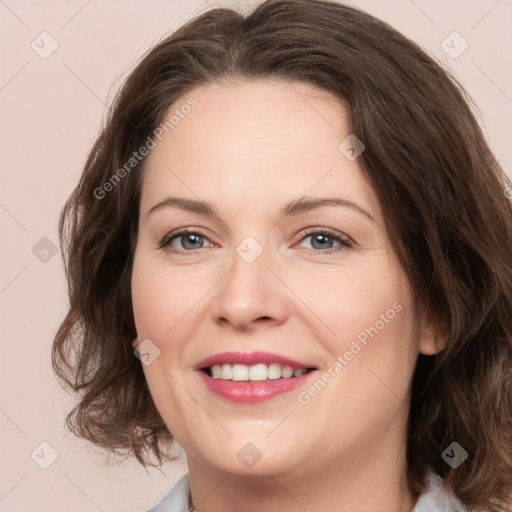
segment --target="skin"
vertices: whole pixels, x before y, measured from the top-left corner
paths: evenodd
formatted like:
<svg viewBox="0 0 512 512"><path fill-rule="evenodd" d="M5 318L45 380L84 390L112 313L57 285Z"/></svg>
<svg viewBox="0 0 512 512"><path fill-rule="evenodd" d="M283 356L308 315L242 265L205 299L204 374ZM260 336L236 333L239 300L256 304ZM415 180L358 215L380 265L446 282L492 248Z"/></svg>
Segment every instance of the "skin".
<svg viewBox="0 0 512 512"><path fill-rule="evenodd" d="M305 83L263 80L212 84L194 89L169 108L170 113L193 96L199 104L151 150L143 180L137 242L132 277L133 306L138 337L134 344L148 338L160 349L160 355L144 370L153 399L168 428L186 452L194 506L199 512L334 511L411 512L417 500L407 487L405 477L405 447L410 385L418 353L431 354L437 351L432 329L417 312L409 282L391 245L376 195L364 178L357 160L351 162L337 148L349 134L346 108L327 92ZM269 351L313 364L321 377L348 348L359 333L371 326L397 302L402 308L307 405L297 399L311 384L259 404L231 404L208 391L194 367L201 359L225 351ZM370 213L373 220L350 207L326 206L281 219L278 212L285 204L306 196L310 198L338 197L351 201ZM168 206L146 215L157 202L169 196L208 201L217 209L219 219ZM191 250L188 236L175 238L170 247L157 248L161 238L180 228L199 229L201 236ZM250 235L264 251L253 263L247 263L236 251L237 246ZM351 249L330 238L321 245L305 232L330 228L354 243ZM236 455L248 441L255 445L263 457L253 466L247 468Z"/></svg>

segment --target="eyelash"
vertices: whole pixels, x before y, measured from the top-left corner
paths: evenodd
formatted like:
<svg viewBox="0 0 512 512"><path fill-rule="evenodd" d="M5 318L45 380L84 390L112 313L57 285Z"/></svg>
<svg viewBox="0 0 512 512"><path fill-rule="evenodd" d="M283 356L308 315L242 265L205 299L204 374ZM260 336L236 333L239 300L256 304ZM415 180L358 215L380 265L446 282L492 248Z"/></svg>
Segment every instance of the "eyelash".
<svg viewBox="0 0 512 512"><path fill-rule="evenodd" d="M344 238L335 231L328 228L322 228L308 231L300 234L299 242L310 236L316 234L328 235L328 237L341 244L337 247L326 250L308 249L317 253L330 254L340 252L352 248L353 244L348 238ZM177 250L174 248L169 248L172 241L176 238L190 234L198 235L207 239L209 238L197 230L192 230L185 228L168 234L163 237L159 243L157 249L164 249L169 252L178 254L193 253L204 248L192 250Z"/></svg>

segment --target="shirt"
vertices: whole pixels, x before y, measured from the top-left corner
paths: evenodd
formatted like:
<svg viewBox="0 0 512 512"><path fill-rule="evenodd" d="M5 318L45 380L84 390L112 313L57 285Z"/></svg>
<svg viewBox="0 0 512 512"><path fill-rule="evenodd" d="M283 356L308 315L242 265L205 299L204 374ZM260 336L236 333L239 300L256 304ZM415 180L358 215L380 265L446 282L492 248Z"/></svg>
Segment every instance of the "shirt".
<svg viewBox="0 0 512 512"><path fill-rule="evenodd" d="M427 477L427 488L420 496L412 512L469 512L452 493L442 487L443 481L435 472L430 472ZM190 495L190 482L188 474L185 474L176 484L171 490L155 507L151 508L148 512L188 512L188 507Z"/></svg>

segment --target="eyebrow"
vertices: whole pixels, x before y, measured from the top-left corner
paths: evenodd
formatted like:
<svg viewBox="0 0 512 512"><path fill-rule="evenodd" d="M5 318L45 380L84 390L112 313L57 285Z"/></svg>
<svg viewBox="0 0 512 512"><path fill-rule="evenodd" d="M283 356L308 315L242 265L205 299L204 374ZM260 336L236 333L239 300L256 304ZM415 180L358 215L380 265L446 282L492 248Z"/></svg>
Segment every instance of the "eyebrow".
<svg viewBox="0 0 512 512"><path fill-rule="evenodd" d="M280 218L297 215L325 206L329 206L348 207L362 214L368 218L374 223L377 223L368 211L352 201L340 198L314 198L308 199L304 197L286 204L280 211ZM172 207L210 217L215 217L224 224L214 206L209 202L192 199L178 198L169 196L157 203L146 213L146 218L156 211L166 207Z"/></svg>

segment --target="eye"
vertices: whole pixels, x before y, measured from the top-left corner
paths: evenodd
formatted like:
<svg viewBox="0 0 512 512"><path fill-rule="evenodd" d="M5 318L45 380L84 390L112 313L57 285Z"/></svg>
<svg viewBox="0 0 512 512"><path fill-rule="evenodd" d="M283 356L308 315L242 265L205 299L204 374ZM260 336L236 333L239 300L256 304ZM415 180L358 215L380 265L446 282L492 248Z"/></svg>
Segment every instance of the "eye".
<svg viewBox="0 0 512 512"><path fill-rule="evenodd" d="M346 237L345 237L333 230L324 228L322 229L312 230L302 234L301 242L311 238L312 250L319 250L320 252L328 254L345 250L353 246L352 242ZM338 246L333 248L333 242L338 242Z"/></svg>
<svg viewBox="0 0 512 512"><path fill-rule="evenodd" d="M203 245L203 241L208 239L202 234L200 232L187 229L183 229L165 236L159 243L158 248L160 249L167 248L171 252L179 252L181 251L190 252L204 248ZM182 247L176 247L175 241Z"/></svg>
<svg viewBox="0 0 512 512"><path fill-rule="evenodd" d="M306 233L301 233L299 241L311 239L312 249L315 252L319 252L327 254L343 251L353 246L352 242L346 237L333 230L326 228L307 231ZM173 253L186 252L192 252L197 250L204 249L204 240L210 240L199 231L195 231L190 229L182 229L164 236L158 245L158 249L165 249ZM338 246L333 247L333 242L337 242Z"/></svg>

